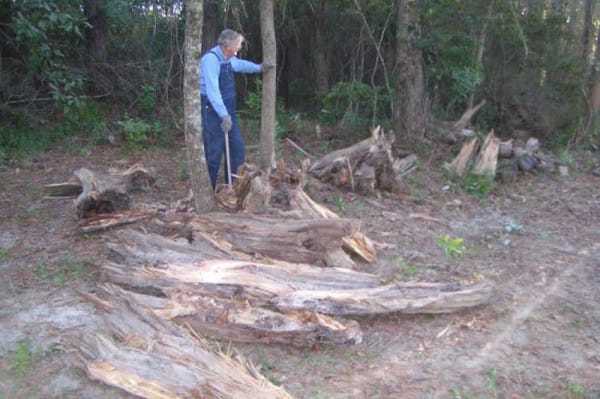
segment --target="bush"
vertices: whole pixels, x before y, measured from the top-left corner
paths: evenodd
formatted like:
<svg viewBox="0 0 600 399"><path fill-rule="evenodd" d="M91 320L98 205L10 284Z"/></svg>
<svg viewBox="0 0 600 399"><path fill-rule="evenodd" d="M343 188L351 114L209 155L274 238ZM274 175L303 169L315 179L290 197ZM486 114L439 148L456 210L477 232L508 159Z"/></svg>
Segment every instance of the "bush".
<svg viewBox="0 0 600 399"><path fill-rule="evenodd" d="M390 105L390 99L383 87L372 87L364 83L363 82L340 82L336 84L324 98L320 118L323 123L330 124L341 122L349 126L363 126L369 124L371 118L379 116L384 116Z"/></svg>

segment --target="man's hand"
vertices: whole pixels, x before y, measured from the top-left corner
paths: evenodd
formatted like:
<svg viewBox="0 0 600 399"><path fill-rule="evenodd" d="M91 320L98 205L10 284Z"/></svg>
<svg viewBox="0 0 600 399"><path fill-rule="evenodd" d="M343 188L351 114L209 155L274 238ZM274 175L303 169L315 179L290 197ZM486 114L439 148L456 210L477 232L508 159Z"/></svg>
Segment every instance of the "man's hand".
<svg viewBox="0 0 600 399"><path fill-rule="evenodd" d="M273 69L275 68L275 65L268 63L262 63L261 65L261 69L263 73Z"/></svg>
<svg viewBox="0 0 600 399"><path fill-rule="evenodd" d="M222 118L221 124L221 128L222 128L224 134L228 133L231 130L232 126L232 120L230 115L226 115L226 116Z"/></svg>

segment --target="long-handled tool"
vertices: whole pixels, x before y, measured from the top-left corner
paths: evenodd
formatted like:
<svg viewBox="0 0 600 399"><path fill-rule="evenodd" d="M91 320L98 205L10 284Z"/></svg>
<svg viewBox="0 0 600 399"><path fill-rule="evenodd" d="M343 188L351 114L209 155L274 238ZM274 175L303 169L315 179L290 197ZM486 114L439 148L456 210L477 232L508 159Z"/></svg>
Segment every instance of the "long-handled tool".
<svg viewBox="0 0 600 399"><path fill-rule="evenodd" d="M230 188L232 185L232 181L231 164L230 159L229 138L229 131L226 130L224 133L225 139L225 149L226 163L227 183Z"/></svg>

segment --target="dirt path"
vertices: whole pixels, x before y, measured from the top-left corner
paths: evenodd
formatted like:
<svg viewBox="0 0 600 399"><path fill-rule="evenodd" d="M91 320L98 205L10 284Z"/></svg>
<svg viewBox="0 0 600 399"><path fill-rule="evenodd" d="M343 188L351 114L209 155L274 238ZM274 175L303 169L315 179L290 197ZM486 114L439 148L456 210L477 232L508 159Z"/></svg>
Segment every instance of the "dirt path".
<svg viewBox="0 0 600 399"><path fill-rule="evenodd" d="M342 348L322 347L304 351L285 347L238 345L239 350L257 364L272 381L282 384L297 398L600 398L600 178L582 174L563 179L547 176L526 176L483 202L451 189L441 189L447 182L424 171L410 178L411 193L401 200L386 198L376 201L338 192L322 193L319 199L344 216L360 217L367 232L373 239L390 244L375 265L361 265L361 269L379 274L383 280L470 281L489 278L499 287L492 305L452 315L380 317L360 320L366 334L363 344ZM66 180L77 167L119 167L139 161L159 168L158 190L134 199L143 202L168 202L185 196L186 184L180 177L179 155L163 151L149 152L138 158L127 158L114 149L102 149L90 157L56 152L45 155L39 161L0 171L2 186L0 201L0 398L60 397L115 398L128 395L88 382L83 375L64 366L61 348L44 347L34 331L10 331L2 321L35 317L36 312L59 312L61 307L46 303L44 299L94 282L97 265L104 257L104 239L101 235L84 238L73 233L77 223L69 203L41 200L41 184ZM466 254L455 258L446 256L436 241L443 236L464 238Z"/></svg>

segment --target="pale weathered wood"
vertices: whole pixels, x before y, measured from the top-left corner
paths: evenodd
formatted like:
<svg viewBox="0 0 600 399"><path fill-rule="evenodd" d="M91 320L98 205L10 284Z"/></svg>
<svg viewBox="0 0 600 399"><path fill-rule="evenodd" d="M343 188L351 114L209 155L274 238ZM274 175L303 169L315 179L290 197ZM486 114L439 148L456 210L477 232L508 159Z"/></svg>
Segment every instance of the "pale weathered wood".
<svg viewBox="0 0 600 399"><path fill-rule="evenodd" d="M499 140L495 137L493 129L492 129L484 141L481 148L473 169L473 173L482 176L488 176L492 178L495 177L498 158L499 148Z"/></svg>
<svg viewBox="0 0 600 399"><path fill-rule="evenodd" d="M183 398L291 398L284 390L275 386L257 372L252 365L243 361L234 360L220 353L213 352L205 342L198 339L181 327L160 319L138 303L124 297L120 291L108 285L99 289L95 299L87 295L98 307L100 321L96 331L83 333L77 330L68 332L63 338L68 344L69 350L78 357L74 364L84 370L89 378L123 390L138 397L150 399Z"/></svg>
<svg viewBox="0 0 600 399"><path fill-rule="evenodd" d="M130 198L127 192L127 187L124 181L118 177L106 174L92 172L91 170L83 168L74 172L82 184L82 192L75 201L79 218L83 218L100 213L110 213L125 210L130 208Z"/></svg>
<svg viewBox="0 0 600 399"><path fill-rule="evenodd" d="M201 232L205 235L211 235L213 239L220 239L230 243L231 250L290 262L329 266L342 266L330 263L333 259L329 254L338 251L344 244L344 237L351 236L357 231L357 223L347 219L310 219L294 220L246 214L233 214L211 213L200 216L191 216L187 221L193 232Z"/></svg>
<svg viewBox="0 0 600 399"><path fill-rule="evenodd" d="M162 319L173 321L184 326L188 325L204 336L227 341L260 343L269 344L273 343L291 345L299 347L310 347L319 343L338 344L359 344L362 340L362 333L357 321L339 321L327 316L305 311L294 311L285 313L253 306L245 301L208 297L186 292L173 292L166 298L140 294L121 289L121 295L149 310Z"/></svg>
<svg viewBox="0 0 600 399"><path fill-rule="evenodd" d="M76 197L81 194L82 190L82 184L78 181L71 181L63 183L49 184L44 186L44 192L47 197L54 198L72 198Z"/></svg>
<svg viewBox="0 0 600 399"><path fill-rule="evenodd" d="M446 167L448 170L458 176L463 176L467 170L468 165L471 160L476 152L478 147L479 139L475 138L465 143L464 143L457 157L449 164Z"/></svg>
<svg viewBox="0 0 600 399"><path fill-rule="evenodd" d="M155 215L155 212L141 211L137 211L126 211L114 213L102 214L98 214L82 220L79 224L79 228L82 233L90 233L102 231L115 227L130 224L147 219Z"/></svg>
<svg viewBox="0 0 600 399"><path fill-rule="evenodd" d="M448 313L457 311L465 308L487 304L493 294L493 286L484 283L465 287L453 284L417 283L405 283L388 285L375 288L346 290L332 290L322 291L312 290L296 291L285 294L280 294L272 299L272 304L279 309L285 310L304 309L310 310L325 314L341 316L356 315L368 315L394 313Z"/></svg>

